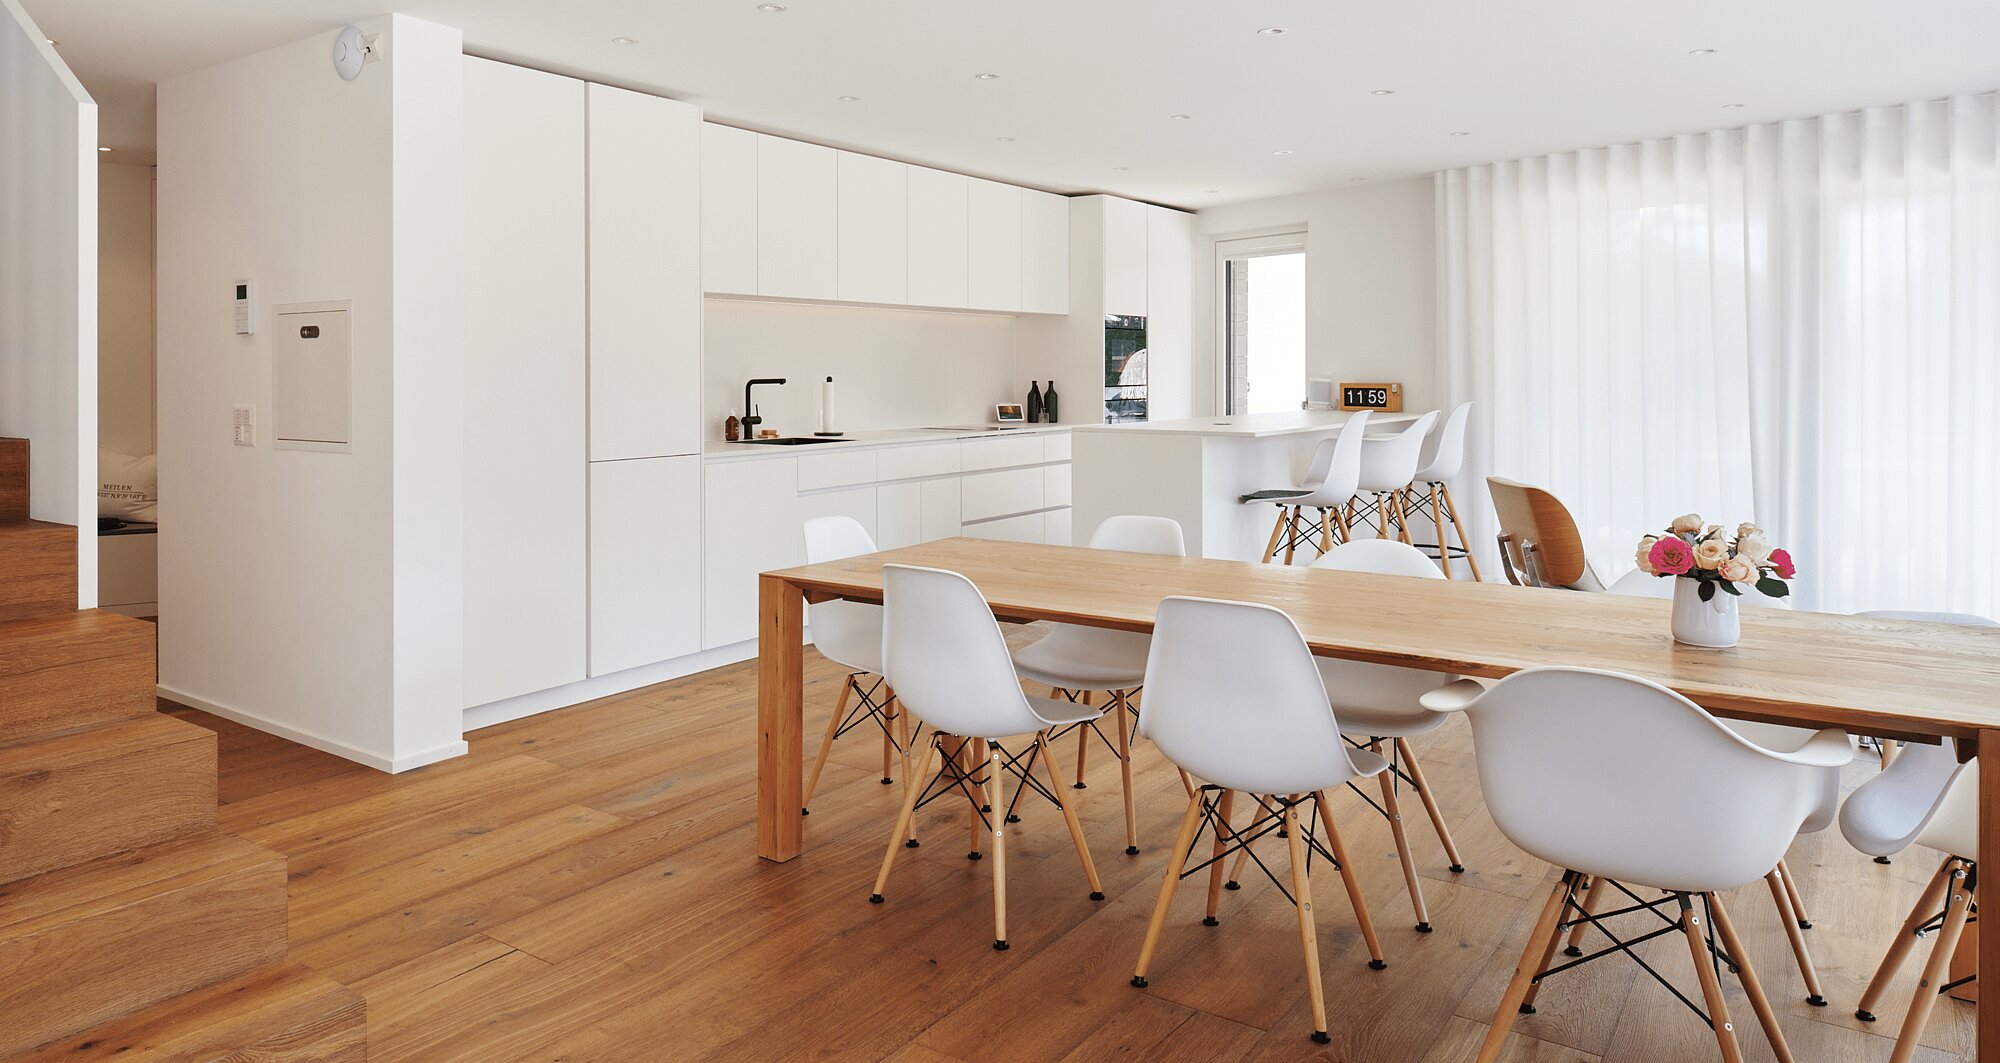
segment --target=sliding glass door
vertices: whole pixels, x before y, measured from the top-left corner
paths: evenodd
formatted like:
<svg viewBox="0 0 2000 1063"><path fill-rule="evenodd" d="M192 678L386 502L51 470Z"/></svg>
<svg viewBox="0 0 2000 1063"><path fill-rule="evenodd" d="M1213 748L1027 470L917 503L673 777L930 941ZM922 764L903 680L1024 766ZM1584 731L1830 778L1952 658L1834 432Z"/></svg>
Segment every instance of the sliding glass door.
<svg viewBox="0 0 2000 1063"><path fill-rule="evenodd" d="M1231 414L1298 410L1307 397L1305 357L1305 236L1303 232L1217 242L1217 276L1220 282L1219 349L1224 353L1222 379L1224 410Z"/></svg>

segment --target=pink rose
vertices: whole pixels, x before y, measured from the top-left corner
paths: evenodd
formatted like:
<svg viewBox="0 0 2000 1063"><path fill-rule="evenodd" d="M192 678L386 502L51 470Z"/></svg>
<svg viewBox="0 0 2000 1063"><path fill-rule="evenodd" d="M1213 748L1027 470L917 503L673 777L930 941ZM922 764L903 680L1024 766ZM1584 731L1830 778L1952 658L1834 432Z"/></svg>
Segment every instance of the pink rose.
<svg viewBox="0 0 2000 1063"><path fill-rule="evenodd" d="M1771 550L1768 556L1768 562L1781 579L1790 579L1795 575L1796 569L1792 558L1786 550L1780 548Z"/></svg>
<svg viewBox="0 0 2000 1063"><path fill-rule="evenodd" d="M1686 542L1677 538L1667 537L1654 542L1648 554L1648 558L1656 572L1665 575L1678 576L1686 573L1694 566L1694 553Z"/></svg>

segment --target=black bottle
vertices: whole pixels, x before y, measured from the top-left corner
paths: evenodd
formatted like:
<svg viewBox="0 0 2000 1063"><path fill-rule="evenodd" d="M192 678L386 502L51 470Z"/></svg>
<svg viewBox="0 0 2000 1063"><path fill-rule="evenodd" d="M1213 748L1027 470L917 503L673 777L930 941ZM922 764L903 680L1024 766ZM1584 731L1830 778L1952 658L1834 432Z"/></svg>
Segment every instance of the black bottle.
<svg viewBox="0 0 2000 1063"><path fill-rule="evenodd" d="M1053 380L1050 380L1043 396L1043 408L1046 422L1052 424L1058 422L1058 398Z"/></svg>
<svg viewBox="0 0 2000 1063"><path fill-rule="evenodd" d="M1041 420L1043 405L1042 395L1037 384L1031 381L1031 387L1026 400L1025 418L1028 423L1034 423Z"/></svg>

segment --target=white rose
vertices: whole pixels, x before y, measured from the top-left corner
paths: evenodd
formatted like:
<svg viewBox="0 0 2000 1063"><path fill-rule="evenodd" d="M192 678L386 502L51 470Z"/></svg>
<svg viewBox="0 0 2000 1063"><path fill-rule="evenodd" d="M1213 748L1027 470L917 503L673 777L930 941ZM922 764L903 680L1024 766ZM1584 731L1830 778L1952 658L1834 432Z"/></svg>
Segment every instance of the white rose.
<svg viewBox="0 0 2000 1063"><path fill-rule="evenodd" d="M1728 548L1718 539L1707 539L1695 545L1693 553L1695 565L1701 569L1716 570L1728 557Z"/></svg>
<svg viewBox="0 0 2000 1063"><path fill-rule="evenodd" d="M1765 566L1768 562L1769 555L1772 548L1759 532L1754 531L1739 538L1736 547L1737 556L1756 566Z"/></svg>
<svg viewBox="0 0 2000 1063"><path fill-rule="evenodd" d="M1736 533L1738 538L1759 537L1763 534L1763 530L1754 524L1748 522L1740 523Z"/></svg>
<svg viewBox="0 0 2000 1063"><path fill-rule="evenodd" d="M1676 518L1671 523L1668 530L1676 534L1689 534L1698 533L1703 527L1702 518L1697 514L1689 513Z"/></svg>
<svg viewBox="0 0 2000 1063"><path fill-rule="evenodd" d="M1657 541L1656 537L1648 536L1640 541L1636 550L1636 562L1639 570L1651 576L1658 576L1659 573L1650 560L1650 552L1653 544Z"/></svg>
<svg viewBox="0 0 2000 1063"><path fill-rule="evenodd" d="M1734 583L1750 583L1755 581L1757 574L1756 568L1740 556L1723 560L1717 570L1719 576Z"/></svg>

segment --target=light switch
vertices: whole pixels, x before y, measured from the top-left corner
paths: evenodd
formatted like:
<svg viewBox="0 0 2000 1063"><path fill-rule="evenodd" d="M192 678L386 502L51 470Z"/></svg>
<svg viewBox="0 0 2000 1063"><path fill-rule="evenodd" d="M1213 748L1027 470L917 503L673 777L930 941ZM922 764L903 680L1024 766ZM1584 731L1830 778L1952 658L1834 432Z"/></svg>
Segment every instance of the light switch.
<svg viewBox="0 0 2000 1063"><path fill-rule="evenodd" d="M255 413L255 406L247 404L236 404L233 408L233 443L238 446L256 446Z"/></svg>

